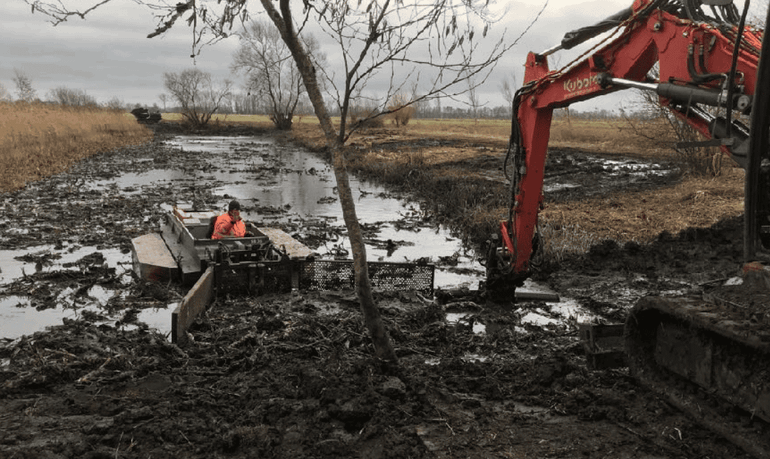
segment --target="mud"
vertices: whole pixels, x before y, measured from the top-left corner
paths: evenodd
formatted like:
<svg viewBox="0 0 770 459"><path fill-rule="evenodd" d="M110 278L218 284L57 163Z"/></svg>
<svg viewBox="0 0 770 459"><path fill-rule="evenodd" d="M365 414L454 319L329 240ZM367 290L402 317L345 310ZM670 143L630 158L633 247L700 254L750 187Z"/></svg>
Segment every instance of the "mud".
<svg viewBox="0 0 770 459"><path fill-rule="evenodd" d="M157 143L98 155L62 174L0 197L0 250L24 251L22 264L35 267L0 283L0 297L19 298L19 308L70 308L74 313L49 330L0 341L0 456L21 458L274 457L310 458L531 457L576 458L742 458L748 456L641 387L622 368L589 372L577 331L577 318L564 313L561 303L527 302L494 305L474 290L440 291L434 299L406 292L376 296L400 360L397 366L376 361L353 294L346 292L220 298L192 328L193 343L181 349L141 319L143 311L166 307L185 294L177 285L146 284L129 275L124 260L131 238L154 230L165 205L191 195L203 205L217 204L229 197L191 180L182 188L155 183L137 190L112 186L89 190L84 183L151 171L161 165L199 172L208 162L190 163L189 156ZM537 279L588 312L594 321L617 324L640 296L651 294L715 294L737 271L741 257L741 221L736 219L677 235L664 234L651 245L604 243L594 247L587 257L566 260L560 267L541 272ZM315 248L339 233L322 222L284 221L285 229ZM565 188L558 193L591 193L596 163L574 157L568 166L585 172L580 187ZM253 215L283 214L281 208L254 206ZM431 216L414 212L403 219L410 226ZM445 266L457 261L456 256L433 260ZM481 170L482 161L468 161L468 170ZM736 304L742 297L734 295L724 299ZM76 260L62 262L66 254L76 254ZM113 293L100 300L100 289ZM460 313L448 322L447 313ZM78 251L93 246L92 254Z"/></svg>

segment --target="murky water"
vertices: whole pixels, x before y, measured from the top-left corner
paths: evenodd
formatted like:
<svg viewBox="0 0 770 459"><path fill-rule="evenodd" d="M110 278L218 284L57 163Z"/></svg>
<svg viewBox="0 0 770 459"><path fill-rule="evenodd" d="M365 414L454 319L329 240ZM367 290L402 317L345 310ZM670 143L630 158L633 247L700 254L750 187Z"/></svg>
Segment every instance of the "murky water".
<svg viewBox="0 0 770 459"><path fill-rule="evenodd" d="M202 178L214 182L212 192L238 199L247 208L242 214L245 220L261 221L268 225L272 222L299 221L304 219L319 218L339 227L344 225L332 169L318 157L298 148L278 145L271 138L233 137L213 137L207 138L179 136L170 143L192 154L203 152L216 152L223 161L218 161L219 169L204 173ZM465 268L468 272L459 277L446 269L436 269L436 287L468 286L476 287L483 273L482 267L463 254L461 242L444 229L398 224L406 219L418 219L420 210L414 203L391 196L385 188L351 177L350 182L356 204L357 216L362 225L376 225L378 229L377 240L393 240L397 248L390 250L370 245L366 249L370 260L397 261L410 261L426 257L436 261L439 257L454 256L458 257L458 268ZM317 250L322 256L339 247L350 250L347 239L331 241ZM250 207L280 209L286 212L267 214L250 211ZM249 151L247 157L241 154L228 157L228 152L241 152Z"/></svg>
<svg viewBox="0 0 770 459"><path fill-rule="evenodd" d="M321 219L333 227L343 227L343 221L332 170L320 158L298 148L279 144L269 138L177 136L167 143L195 159L195 168L154 168L142 173L130 172L113 179L95 179L83 186L90 189L119 189L121 194L132 195L162 184L183 189L186 184L209 184L213 194L225 197L219 205L223 206L231 199L238 199L244 207L243 218L264 225ZM377 229L376 241L393 241L390 247L384 248L379 244L367 246L369 260L396 261L411 261L425 257L433 262L449 257L457 262L452 268L441 267L436 269L435 288L469 287L474 290L483 276L483 268L464 251L460 241L444 229L421 226L419 205L394 197L383 188L351 176L351 185L357 205L358 217L361 223ZM56 308L38 311L24 295L0 296L0 338L15 338L61 322L64 317L74 318L88 310L97 310L118 293L102 288L76 300L64 293L56 301ZM0 251L0 287L36 270L60 270L69 263L95 251L94 247L62 247L40 246L21 251ZM172 306L166 309L142 310L138 319L166 334L169 330ZM117 270L119 276L131 270L131 256L115 250L102 250L107 264ZM317 250L322 256L330 251L349 250L347 239L329 241ZM50 263L20 262L17 257L41 252L50 253ZM165 203L164 210L170 210L172 203Z"/></svg>

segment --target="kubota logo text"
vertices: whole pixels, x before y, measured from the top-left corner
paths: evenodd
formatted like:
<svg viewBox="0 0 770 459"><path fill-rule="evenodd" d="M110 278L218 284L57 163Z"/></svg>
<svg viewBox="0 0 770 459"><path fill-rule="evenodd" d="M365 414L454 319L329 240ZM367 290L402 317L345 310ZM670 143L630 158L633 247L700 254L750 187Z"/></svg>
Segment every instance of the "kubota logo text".
<svg viewBox="0 0 770 459"><path fill-rule="evenodd" d="M574 92L588 89L592 83L597 83L598 78L596 75L591 77L573 80L571 78L563 82L565 92Z"/></svg>

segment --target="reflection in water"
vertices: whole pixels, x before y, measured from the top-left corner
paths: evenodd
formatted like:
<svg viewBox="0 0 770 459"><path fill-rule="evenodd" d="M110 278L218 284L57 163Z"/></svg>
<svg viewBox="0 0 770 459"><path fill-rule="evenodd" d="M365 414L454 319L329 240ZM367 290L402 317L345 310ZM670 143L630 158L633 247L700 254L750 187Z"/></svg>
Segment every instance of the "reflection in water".
<svg viewBox="0 0 770 459"><path fill-rule="evenodd" d="M20 296L13 295L0 298L0 321L3 325L0 329L0 337L9 339L13 339L39 331L49 326L58 325L62 324L62 317L68 317L74 314L71 310L65 316L65 312L58 308L39 311L32 307L28 298Z"/></svg>

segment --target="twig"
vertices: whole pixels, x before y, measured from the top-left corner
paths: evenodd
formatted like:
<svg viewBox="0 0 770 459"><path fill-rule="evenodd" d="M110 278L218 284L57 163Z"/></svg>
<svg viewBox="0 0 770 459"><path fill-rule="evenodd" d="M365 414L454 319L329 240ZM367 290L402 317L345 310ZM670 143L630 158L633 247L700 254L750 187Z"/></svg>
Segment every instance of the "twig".
<svg viewBox="0 0 770 459"><path fill-rule="evenodd" d="M119 439L118 444L116 447L115 455L115 459L117 459L119 454L119 450L120 442L122 441L123 433L122 431Z"/></svg>
<svg viewBox="0 0 770 459"><path fill-rule="evenodd" d="M77 380L77 383L83 383L87 382L97 376L106 366L108 364L112 361L112 357L108 357L104 363L96 369L90 372Z"/></svg>
<svg viewBox="0 0 770 459"><path fill-rule="evenodd" d="M192 446L192 443L190 441L181 430L178 430L180 434L188 443L188 444Z"/></svg>
<svg viewBox="0 0 770 459"><path fill-rule="evenodd" d="M730 279L731 278L721 278L719 279L710 280L699 284L697 284L701 287L708 286L706 285L717 283L724 282Z"/></svg>

